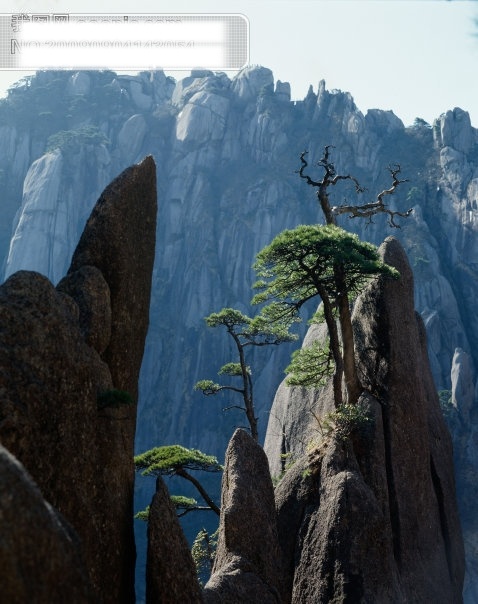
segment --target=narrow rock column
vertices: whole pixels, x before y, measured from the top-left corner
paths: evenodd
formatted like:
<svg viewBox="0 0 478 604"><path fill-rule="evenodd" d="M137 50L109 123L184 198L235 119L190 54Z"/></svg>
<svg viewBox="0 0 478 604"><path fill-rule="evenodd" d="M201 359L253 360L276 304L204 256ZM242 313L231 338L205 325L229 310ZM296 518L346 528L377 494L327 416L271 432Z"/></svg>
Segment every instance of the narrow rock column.
<svg viewBox="0 0 478 604"><path fill-rule="evenodd" d="M277 604L283 601L282 596L283 589L282 585L283 575L282 555L279 545L273 487L266 456L262 448L243 429L237 429L231 439L226 454L225 468L222 482L221 511L218 546L212 575L205 588L205 601L209 604L236 604L240 602L251 604Z"/></svg>
<svg viewBox="0 0 478 604"><path fill-rule="evenodd" d="M127 392L131 397L133 404L101 410L98 415L98 463L106 488L99 498L108 515L105 519L106 540L111 542L105 553L108 570L104 579L108 581L108 601L129 603L134 602L134 573L135 549L133 528L134 446L139 376L148 326L152 275L155 252L157 203L156 168L153 158L149 155L140 163L127 168L103 191L88 220L72 259L67 279L73 279L75 274L87 267L95 267L102 275L108 287L111 307L111 324L109 341L102 344L101 357L109 367L114 389Z"/></svg>
<svg viewBox="0 0 478 604"><path fill-rule="evenodd" d="M202 604L203 600L194 564L188 544L178 520L166 486L162 478L158 476L156 484L156 492L150 506L148 522L148 545L146 575L146 598L147 604L170 604L175 603Z"/></svg>

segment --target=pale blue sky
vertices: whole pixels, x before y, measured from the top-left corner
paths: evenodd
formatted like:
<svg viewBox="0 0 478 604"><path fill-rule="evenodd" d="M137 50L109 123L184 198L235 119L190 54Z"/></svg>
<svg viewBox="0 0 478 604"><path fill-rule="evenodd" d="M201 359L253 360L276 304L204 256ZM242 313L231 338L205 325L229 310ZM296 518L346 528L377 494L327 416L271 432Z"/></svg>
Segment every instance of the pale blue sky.
<svg viewBox="0 0 478 604"><path fill-rule="evenodd" d="M457 106L469 111L474 126L478 128L478 37L473 36L478 30L474 23L478 16L478 3L474 0L224 0L102 0L99 6L98 0L34 0L34 12L100 12L241 13L248 17L250 24L250 62L271 68L276 79L291 82L293 98L302 99L311 83L316 91L319 80L325 79L328 89L336 88L351 92L359 108L365 113L368 108L392 109L407 125L417 116L431 122L442 113ZM30 12L33 2L2 0L2 12ZM21 74L2 72L0 76L0 94Z"/></svg>

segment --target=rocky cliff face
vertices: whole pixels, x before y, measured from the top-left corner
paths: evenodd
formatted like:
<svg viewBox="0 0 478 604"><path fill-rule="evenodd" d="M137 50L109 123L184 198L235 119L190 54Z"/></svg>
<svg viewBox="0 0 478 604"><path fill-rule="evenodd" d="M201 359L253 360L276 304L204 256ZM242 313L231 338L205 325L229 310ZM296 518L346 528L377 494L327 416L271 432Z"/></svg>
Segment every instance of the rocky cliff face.
<svg viewBox="0 0 478 604"><path fill-rule="evenodd" d="M318 219L313 193L296 175L299 153L307 148L312 163L320 158L324 144L335 144L334 159L337 169L356 175L372 195L390 185L386 165L399 162L408 181L393 198L394 208L415 210L396 234L404 246L413 268L416 306L425 323L431 367L436 385L456 419L453 425L458 473L457 482L464 515L467 501L473 501L477 457L474 439L478 326L473 304L478 289L476 254L478 158L477 134L464 110L454 108L441 116L431 126L419 120L407 129L392 112L373 109L364 114L356 107L350 94L327 90L323 81L300 102L291 102L288 84L274 81L268 68L246 68L232 81L224 74L196 71L176 84L160 72L121 77L111 72L72 73L44 72L15 89L0 107L0 176L5 186L1 225L13 224L13 232L0 231L0 245L8 275L21 268L35 268L55 281L65 273L83 223L104 186L128 164L149 153L157 159L159 214L150 324L142 370L137 450L144 450L159 443L178 442L221 454L233 428L243 421L235 412L220 413L225 401L205 400L191 390L196 380L213 375L231 355L228 341L219 334L208 332L201 318L227 304L247 311L253 274L250 269L255 253L279 231ZM253 359L260 427L264 435L272 393L280 381L291 350L283 347L267 357L259 350ZM389 231L383 220L367 226L343 218L347 225L359 230L362 237L379 244ZM464 531L475 541L471 518ZM342 189L337 200L354 192ZM156 413L160 395L162 412Z"/></svg>
<svg viewBox="0 0 478 604"><path fill-rule="evenodd" d="M294 426L297 410L290 416L288 411L292 398L278 396L272 409L270 429L274 432L279 421L285 434L292 432L302 446L308 438L308 450L285 475L276 490L280 537L286 563L289 599L293 602L443 602L461 602L464 570L464 553L456 501L451 440L441 413L427 358L425 335L421 318L415 314L413 300L413 277L404 252L397 240L389 238L380 249L385 262L397 268L402 276L398 282L380 278L359 296L354 309L354 327L360 359L360 375L365 389L359 403L369 416L369 423L357 427L348 441L321 435L320 426L331 406L330 392L324 391L312 407L313 414L307 414L305 400L302 406L302 424L309 423L309 430ZM281 465L277 452L265 442L273 468Z"/></svg>
<svg viewBox="0 0 478 604"><path fill-rule="evenodd" d="M46 500L62 514L78 533L81 554L87 569L84 592L91 583L91 602L134 602L133 482L134 478L133 454L138 378L147 327L156 219L156 177L154 161L150 157L123 172L102 194L85 228L68 274L56 288L45 276L29 271L15 272L0 288L0 370L1 380L0 441L28 470ZM65 548L65 564L73 562L73 553L68 550L68 543L58 542L58 549ZM32 490L32 504L40 517L48 515L34 506L40 492ZM56 581L62 561L55 560L59 567L49 580ZM31 555L26 547L25 568L29 567ZM19 505L25 505L26 495L18 495ZM39 595L31 601L54 601ZM58 594L69 594L67 584ZM75 598L74 585L67 600ZM50 524L55 525L55 515L50 513ZM60 540L61 532L59 525L54 532ZM40 546L47 536L39 534Z"/></svg>

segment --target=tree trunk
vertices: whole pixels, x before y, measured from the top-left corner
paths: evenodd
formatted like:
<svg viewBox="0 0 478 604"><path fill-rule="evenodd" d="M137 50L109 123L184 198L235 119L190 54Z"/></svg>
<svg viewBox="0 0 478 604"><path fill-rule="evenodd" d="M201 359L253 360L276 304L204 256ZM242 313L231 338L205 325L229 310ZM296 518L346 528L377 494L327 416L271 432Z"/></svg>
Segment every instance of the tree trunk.
<svg viewBox="0 0 478 604"><path fill-rule="evenodd" d="M333 377L334 400L336 408L343 404L342 383L342 379L344 371L344 367L343 358L341 352L340 340L336 322L332 305L328 296L322 287L316 284L317 289L321 297L324 308L324 316L329 331L330 347L335 365L335 371Z"/></svg>
<svg viewBox="0 0 478 604"><path fill-rule="evenodd" d="M198 480L181 467L176 470L177 475L189 481L193 484L204 499L212 510L219 516L221 511L208 494L207 492Z"/></svg>
<svg viewBox="0 0 478 604"><path fill-rule="evenodd" d="M250 426L252 439L253 438L257 443L259 439L258 435L257 420L254 411L254 407L252 403L246 405L246 415Z"/></svg>
<svg viewBox="0 0 478 604"><path fill-rule="evenodd" d="M323 213L327 224L336 225L336 218L332 212L331 209L327 191L328 184L322 184L319 188L317 194L318 199Z"/></svg>
<svg viewBox="0 0 478 604"><path fill-rule="evenodd" d="M244 353L244 348L236 333L230 332L236 344L238 351L240 363L243 382L243 396L246 412L246 416L250 426L252 438L257 442L259 441L257 423L257 419L255 415L255 411L253 399L253 392L252 381L247 366Z"/></svg>
<svg viewBox="0 0 478 604"><path fill-rule="evenodd" d="M340 323L343 347L344 375L347 394L347 400L348 404L356 405L363 388L358 377L355 356L354 337L348 296L345 294L340 296L338 301L339 311L339 319Z"/></svg>
<svg viewBox="0 0 478 604"><path fill-rule="evenodd" d="M363 388L358 377L355 359L355 342L352 323L349 300L345 277L343 268L340 264L334 266L334 277L338 292L337 301L339 312L339 321L340 325L343 350L343 363L344 375L348 404L356 404Z"/></svg>

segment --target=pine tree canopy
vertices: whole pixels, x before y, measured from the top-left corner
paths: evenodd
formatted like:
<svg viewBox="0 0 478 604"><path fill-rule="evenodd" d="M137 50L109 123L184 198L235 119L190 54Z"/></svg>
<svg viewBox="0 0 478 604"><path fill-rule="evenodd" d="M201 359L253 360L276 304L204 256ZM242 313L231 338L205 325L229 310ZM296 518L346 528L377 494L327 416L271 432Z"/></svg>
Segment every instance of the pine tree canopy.
<svg viewBox="0 0 478 604"><path fill-rule="evenodd" d="M207 455L196 449L188 449L179 445L167 445L169 446L156 447L142 454L135 456L134 461L136 469L143 470L141 475L173 475L179 470L199 470L211 472L215 472L222 471L223 467L218 462L216 457Z"/></svg>
<svg viewBox="0 0 478 604"><path fill-rule="evenodd" d="M302 225L290 230L286 230L275 237L273 241L259 252L254 267L261 280L256 283L255 288L264 290L253 298L253 303L260 303L272 300L300 304L318 294L318 289L323 291L332 299L336 299L342 292L337 291L336 271L341 270L348 295L356 294L368 279L374 275L383 274L395 278L399 277L398 271L380 260L376 246L360 240L358 236L334 225Z"/></svg>

